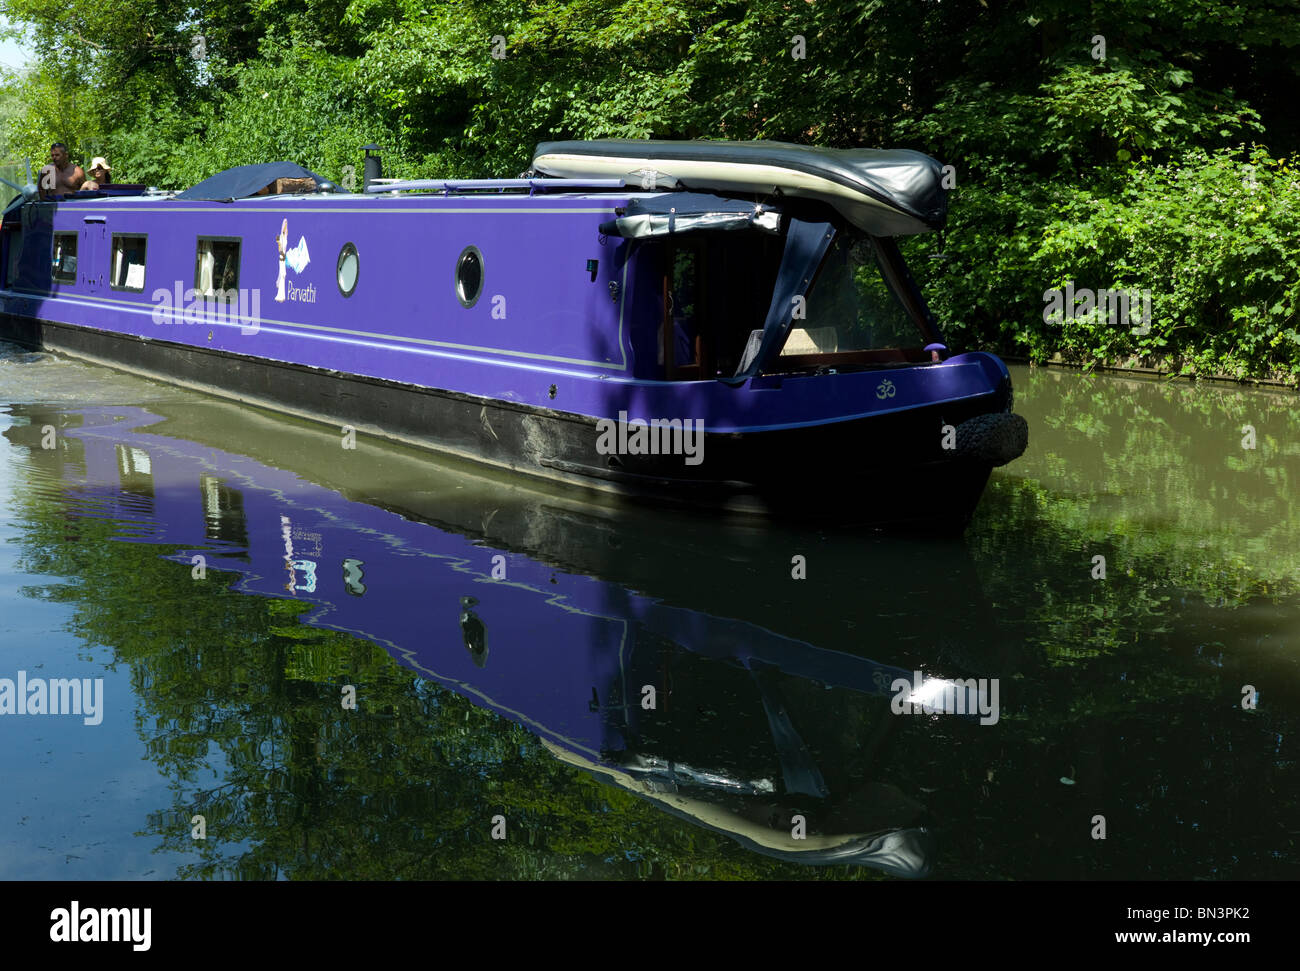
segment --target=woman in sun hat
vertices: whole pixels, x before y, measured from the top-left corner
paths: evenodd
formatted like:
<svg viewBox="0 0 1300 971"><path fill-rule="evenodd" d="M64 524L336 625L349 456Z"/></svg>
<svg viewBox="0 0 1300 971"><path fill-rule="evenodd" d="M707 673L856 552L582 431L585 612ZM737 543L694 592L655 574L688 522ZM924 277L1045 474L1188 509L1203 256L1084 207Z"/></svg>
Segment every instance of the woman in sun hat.
<svg viewBox="0 0 1300 971"><path fill-rule="evenodd" d="M105 157L97 156L92 161L87 171L88 178L82 188L86 190L92 190L111 183L111 170Z"/></svg>

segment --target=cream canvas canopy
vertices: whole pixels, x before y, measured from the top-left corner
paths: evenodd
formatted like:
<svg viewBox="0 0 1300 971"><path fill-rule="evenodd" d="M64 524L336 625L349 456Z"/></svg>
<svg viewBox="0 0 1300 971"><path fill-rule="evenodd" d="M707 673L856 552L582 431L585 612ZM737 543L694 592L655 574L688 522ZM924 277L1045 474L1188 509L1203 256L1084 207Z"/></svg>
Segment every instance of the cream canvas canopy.
<svg viewBox="0 0 1300 971"><path fill-rule="evenodd" d="M796 197L824 201L856 227L875 236L910 235L943 228L948 204L939 161L912 150L830 149L767 141L746 142L634 140L545 142L537 146L532 167L540 173L561 178L619 177L645 189L681 189L775 197Z"/></svg>

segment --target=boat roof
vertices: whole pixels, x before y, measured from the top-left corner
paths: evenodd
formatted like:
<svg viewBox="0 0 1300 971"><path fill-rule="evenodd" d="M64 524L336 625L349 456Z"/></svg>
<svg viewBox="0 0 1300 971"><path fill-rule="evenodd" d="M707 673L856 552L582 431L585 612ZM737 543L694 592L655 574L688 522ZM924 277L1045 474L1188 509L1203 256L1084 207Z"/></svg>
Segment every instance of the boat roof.
<svg viewBox="0 0 1300 971"><path fill-rule="evenodd" d="M557 188L533 193L505 184L516 180L500 180L501 186L490 185L484 180L482 186L449 188L441 192L425 187L413 188L397 184L383 186L382 191L350 192L344 190L255 195L238 199L224 198L219 200L184 197L180 192L154 190L132 194L106 194L98 191L68 195L55 200L33 200L34 204L119 207L124 206L155 206L162 202L180 201L195 204L218 201L239 207L328 206L359 206L372 211L375 205L402 207L462 203L471 200L490 206L495 203L517 206L526 201L542 205L546 200L570 202L593 202L611 210L632 200L657 198L666 194L661 191L643 191L634 188L598 190L574 188ZM537 183L558 183L562 180L536 179Z"/></svg>
<svg viewBox="0 0 1300 971"><path fill-rule="evenodd" d="M174 198L186 200L226 201L251 197L279 178L313 178L317 188L329 181L295 162L279 161L234 167L216 174L177 194Z"/></svg>
<svg viewBox="0 0 1300 971"><path fill-rule="evenodd" d="M943 228L948 205L939 161L913 150L844 149L822 148L772 141L725 142L717 141L609 139L605 140L544 142L537 146L532 164L537 172L568 178L622 176L647 188L745 192L761 196L795 196L827 202L848 220L872 235L907 235Z"/></svg>
<svg viewBox="0 0 1300 971"><path fill-rule="evenodd" d="M537 146L532 167L542 176L485 180L384 180L355 195L295 162L279 161L230 168L175 194L148 188L135 197L106 189L67 197L63 201L110 203L177 201L263 202L275 207L289 200L338 203L434 196L483 199L544 195L554 199L620 201L662 199L670 208L647 205L637 220L625 220L611 231L634 238L699 228L738 228L754 214L726 204L719 196L743 197L785 208L782 200L799 198L830 206L855 227L876 236L908 235L943 228L948 204L939 162L916 151L820 148L773 141L604 140L544 142ZM291 194L256 195L281 178L313 180L315 191ZM35 199L22 197L10 203L9 210ZM700 206L691 205L686 192L700 195ZM693 215L688 221L675 218L685 210Z"/></svg>

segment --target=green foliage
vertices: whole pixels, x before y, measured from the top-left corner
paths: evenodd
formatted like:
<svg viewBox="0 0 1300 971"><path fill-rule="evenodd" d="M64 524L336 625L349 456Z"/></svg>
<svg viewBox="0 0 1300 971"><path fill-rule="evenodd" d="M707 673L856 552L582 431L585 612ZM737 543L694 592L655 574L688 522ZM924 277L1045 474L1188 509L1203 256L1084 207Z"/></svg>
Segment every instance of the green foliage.
<svg viewBox="0 0 1300 971"><path fill-rule="evenodd" d="M1040 362L1055 355L1076 363L1143 364L1190 374L1222 373L1296 381L1300 375L1300 232L1297 228L1297 195L1300 179L1292 165L1257 148L1209 152L1190 150L1174 163L1129 168L1123 184L1072 186L1049 193L1034 183L999 189L977 184L960 190L948 234L943 271L929 289L932 304L956 345L1001 347ZM1101 313L1045 321L1046 293L1072 284L1077 288L1151 292L1151 330L1143 335Z"/></svg>
<svg viewBox="0 0 1300 971"><path fill-rule="evenodd" d="M920 149L955 167L957 178L944 260L918 264L951 346L982 346L1043 361L1056 355L1084 363L1142 361L1188 372L1297 378L1295 185L1290 161L1300 145L1300 125L1293 109L1300 27L1296 0L1243 5L1232 0L1101 0L1084 8L1067 0L1010 5L832 0L795 4L766 0L540 0L522 7L495 0L210 0L193 7L170 0L127 0L110 8L55 9L34 0L0 0L0 12L32 32L40 67L3 85L0 132L6 157L43 159L52 139L111 156L119 179L179 187L235 164L287 157L338 179L368 141L382 145L390 174L455 177L514 175L527 167L534 144L549 139L614 137L776 139L828 145L895 145ZM1073 280L1081 288L1150 290L1155 318L1147 335L1094 318L1044 323L1042 293ZM912 243L921 256L938 255L937 240ZM1255 184L1243 185L1245 163L1255 166Z"/></svg>
<svg viewBox="0 0 1300 971"><path fill-rule="evenodd" d="M3 147L2 158L7 161L30 160L34 174L49 158L51 144L60 140L67 144L74 161L86 161L104 140L92 91L78 81L74 74L61 74L50 66L42 65L8 77L5 85L3 108L0 114L0 143Z"/></svg>
<svg viewBox="0 0 1300 971"><path fill-rule="evenodd" d="M384 132L375 112L358 99L351 60L301 47L278 50L251 63L223 70L222 77L231 87L203 114L203 124L196 126L185 140L182 155L170 167L169 175L175 184L191 184L227 167L275 159L289 159L339 181L344 164L353 164L360 173L363 145L376 138L384 141ZM400 167L405 160L398 152L392 162Z"/></svg>

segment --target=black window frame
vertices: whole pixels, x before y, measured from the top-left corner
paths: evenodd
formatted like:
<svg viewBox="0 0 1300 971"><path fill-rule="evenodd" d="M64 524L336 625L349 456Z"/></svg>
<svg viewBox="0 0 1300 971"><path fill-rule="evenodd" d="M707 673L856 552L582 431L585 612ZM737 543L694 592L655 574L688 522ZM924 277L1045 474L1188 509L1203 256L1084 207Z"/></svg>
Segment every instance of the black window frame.
<svg viewBox="0 0 1300 971"><path fill-rule="evenodd" d="M126 232L117 233L110 233L109 263L109 282L110 290L134 293L144 293L147 287L143 282L139 288L116 284L113 279L115 248L118 239L140 239L145 241L143 262L145 277L147 281L147 245L148 233Z"/></svg>
<svg viewBox="0 0 1300 971"><path fill-rule="evenodd" d="M51 269L51 284L64 285L77 285L77 275L80 264L79 260L80 252L79 238L81 232L61 230L52 233L50 265ZM72 256L77 259L77 268L72 271L70 276L61 276L60 271L55 269L54 255L57 250L60 237L71 237L74 244Z"/></svg>
<svg viewBox="0 0 1300 971"><path fill-rule="evenodd" d="M201 298L211 297L216 295L226 288L219 289L214 286L210 293L199 287L201 246L204 242L234 243L238 247L235 266L236 270L236 278L234 287L229 289L238 290L240 277L242 276L242 236L230 236L198 235L196 239L195 252L195 271L193 281L193 288Z"/></svg>

